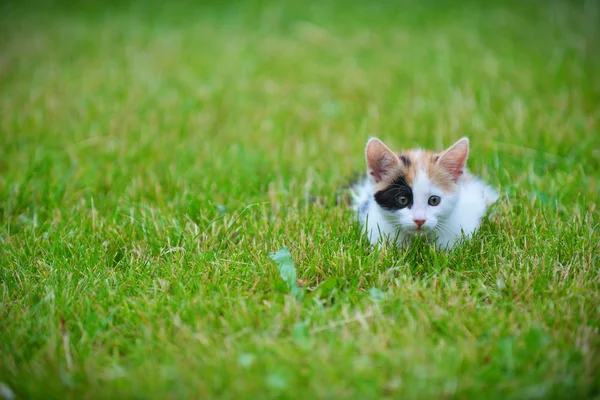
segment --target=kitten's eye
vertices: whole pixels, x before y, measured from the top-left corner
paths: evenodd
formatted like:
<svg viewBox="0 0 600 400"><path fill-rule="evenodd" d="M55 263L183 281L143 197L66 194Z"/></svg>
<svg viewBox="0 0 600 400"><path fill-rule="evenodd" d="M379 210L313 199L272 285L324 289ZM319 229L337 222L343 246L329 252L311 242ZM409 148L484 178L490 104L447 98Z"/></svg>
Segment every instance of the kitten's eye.
<svg viewBox="0 0 600 400"><path fill-rule="evenodd" d="M441 198L438 196L430 196L428 200L428 204L431 206L436 206L440 204Z"/></svg>
<svg viewBox="0 0 600 400"><path fill-rule="evenodd" d="M404 196L399 196L397 199L399 205L405 207L403 206L407 206L409 204L409 200L408 197Z"/></svg>

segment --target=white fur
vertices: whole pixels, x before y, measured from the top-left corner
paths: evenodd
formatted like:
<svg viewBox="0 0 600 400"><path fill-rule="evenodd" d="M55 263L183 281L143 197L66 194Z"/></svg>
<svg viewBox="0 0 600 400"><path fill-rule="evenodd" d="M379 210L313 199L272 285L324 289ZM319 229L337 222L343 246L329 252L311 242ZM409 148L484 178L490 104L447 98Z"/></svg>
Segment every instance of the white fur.
<svg viewBox="0 0 600 400"><path fill-rule="evenodd" d="M413 197L413 205L399 210L389 211L381 208L374 199L374 191L371 180L367 178L361 183L354 187L353 193L355 210L372 244L381 243L381 239L390 240L401 246L406 246L419 234L433 243L439 248L445 249L453 247L462 236L470 238L477 229L489 206L499 198L495 190L480 180L471 176L459 179L459 191L449 194L432 184L424 170L419 170L412 185ZM437 206L428 206L428 198L433 195L440 196L442 202ZM414 219L423 219L427 221L418 231Z"/></svg>

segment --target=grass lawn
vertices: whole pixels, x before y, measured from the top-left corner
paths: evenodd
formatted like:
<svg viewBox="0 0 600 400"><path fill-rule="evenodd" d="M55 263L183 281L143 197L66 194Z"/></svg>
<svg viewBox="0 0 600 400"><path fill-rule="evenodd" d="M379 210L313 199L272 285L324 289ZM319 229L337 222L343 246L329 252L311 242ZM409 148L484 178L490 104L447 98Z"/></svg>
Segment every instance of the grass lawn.
<svg viewBox="0 0 600 400"><path fill-rule="evenodd" d="M600 264L598 199L600 195L600 6L594 1L343 1L117 2L23 2L7 0L0 7L0 389L19 398L128 398L459 399L600 398ZM397 149L416 146L441 150L466 134L471 140L470 168L503 193L474 240L446 253L421 244L407 250L370 248L348 207L335 204L342 186L364 167L364 145L374 135ZM288 247L301 285L301 295L292 296L269 253Z"/></svg>

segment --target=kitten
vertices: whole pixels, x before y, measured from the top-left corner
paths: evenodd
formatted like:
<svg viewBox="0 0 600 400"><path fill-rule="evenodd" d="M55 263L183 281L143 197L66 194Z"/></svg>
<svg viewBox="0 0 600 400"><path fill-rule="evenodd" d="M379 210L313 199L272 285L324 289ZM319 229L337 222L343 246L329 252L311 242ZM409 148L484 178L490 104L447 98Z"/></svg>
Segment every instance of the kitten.
<svg viewBox="0 0 600 400"><path fill-rule="evenodd" d="M469 149L469 139L463 138L441 153L437 153L416 149L404 151L398 154L394 153L380 139L373 138L368 141L366 148L367 178L353 187L354 206L372 244L378 243L381 237L393 240L397 245L406 246L418 235L433 243L439 248L446 249L451 247L464 235L469 238L477 229L488 207L499 198L495 190L468 172L466 166Z"/></svg>

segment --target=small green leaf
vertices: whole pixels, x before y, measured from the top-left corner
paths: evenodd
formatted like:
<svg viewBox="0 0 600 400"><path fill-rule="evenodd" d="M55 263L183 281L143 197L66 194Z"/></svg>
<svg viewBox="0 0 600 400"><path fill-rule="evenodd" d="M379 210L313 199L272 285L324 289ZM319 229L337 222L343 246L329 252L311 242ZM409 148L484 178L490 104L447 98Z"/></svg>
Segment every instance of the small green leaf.
<svg viewBox="0 0 600 400"><path fill-rule="evenodd" d="M318 297L324 297L329 296L332 292L336 290L338 283L338 279L336 278L330 278L322 282L314 289L314 294L315 292Z"/></svg>
<svg viewBox="0 0 600 400"><path fill-rule="evenodd" d="M303 293L302 289L297 284L297 279L296 268L286 245L276 252L270 253L270 257L276 264L282 278L285 282L292 295L298 300L302 300Z"/></svg>
<svg viewBox="0 0 600 400"><path fill-rule="evenodd" d="M266 383L269 388L279 391L285 390L287 388L289 379L283 372L276 371L268 375L266 379Z"/></svg>
<svg viewBox="0 0 600 400"><path fill-rule="evenodd" d="M253 354L249 353L242 353L238 358L238 364L243 367L246 368L251 367L254 362L256 358L257 357Z"/></svg>
<svg viewBox="0 0 600 400"><path fill-rule="evenodd" d="M385 299L386 295L386 293L377 288L374 287L370 289L369 294L371 298L374 302L380 302Z"/></svg>
<svg viewBox="0 0 600 400"><path fill-rule="evenodd" d="M304 349L309 349L312 345L312 341L310 337L309 326L308 320L303 322L300 322L295 324L292 329L292 337L296 344L300 347Z"/></svg>

